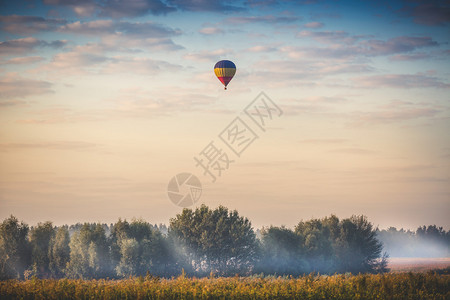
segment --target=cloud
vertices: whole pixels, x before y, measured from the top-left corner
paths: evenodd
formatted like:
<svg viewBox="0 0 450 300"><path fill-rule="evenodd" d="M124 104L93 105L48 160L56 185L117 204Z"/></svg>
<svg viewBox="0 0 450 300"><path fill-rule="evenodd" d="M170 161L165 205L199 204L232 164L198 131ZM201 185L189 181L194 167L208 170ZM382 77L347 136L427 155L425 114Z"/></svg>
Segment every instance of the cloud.
<svg viewBox="0 0 450 300"><path fill-rule="evenodd" d="M114 57L109 60L109 62L102 68L101 72L107 74L131 73L134 74L149 74L153 75L162 72L172 72L177 71L183 68L179 65L172 64L164 61L156 60L145 58L140 58L134 57L130 58L126 57Z"/></svg>
<svg viewBox="0 0 450 300"><path fill-rule="evenodd" d="M43 0L43 3L47 5L64 6L66 6L72 9L77 15L82 16L90 16L94 14L95 12L99 7L95 0Z"/></svg>
<svg viewBox="0 0 450 300"><path fill-rule="evenodd" d="M103 1L89 0L43 0L44 4L62 6L66 6L72 9L74 13L80 16L92 16L96 14L102 17L119 18L134 17L138 17L150 14L157 15L166 14L175 11L176 9L167 5L163 1L157 0L107 0Z"/></svg>
<svg viewBox="0 0 450 300"><path fill-rule="evenodd" d="M280 48L280 51L286 53L290 58L297 59L309 59L313 58L315 59L319 58L324 59L346 59L354 57L358 54L358 49L354 47L345 46L337 45L333 45L326 47L300 47L288 46Z"/></svg>
<svg viewBox="0 0 450 300"><path fill-rule="evenodd" d="M22 150L41 149L64 150L82 150L89 149L99 146L96 144L87 142L77 141L54 141L50 142L44 142L22 143L0 143L0 151L13 151Z"/></svg>
<svg viewBox="0 0 450 300"><path fill-rule="evenodd" d="M35 48L40 47L45 47L60 48L64 46L67 42L62 40L57 40L50 42L48 42L31 37L24 38L0 42L0 55L14 55L27 53L32 52Z"/></svg>
<svg viewBox="0 0 450 300"><path fill-rule="evenodd" d="M52 59L50 63L42 67L41 70L44 70L52 72L54 71L61 70L67 73L82 73L86 72L86 68L95 68L99 64L106 62L109 59L100 51L96 51L95 46L87 45L89 46L77 46L73 51L60 53L56 54ZM94 51L82 51L85 49L91 49Z"/></svg>
<svg viewBox="0 0 450 300"><path fill-rule="evenodd" d="M116 37L105 40L101 43L91 43L74 47L71 51L56 54L49 63L41 66L36 70L39 72L47 72L51 73L58 72L62 72L66 75L72 74L110 74L116 72L134 72L142 74L154 74L158 71L173 71L181 69L181 66L162 61L146 58L119 56L110 56L107 52L118 51L127 51L127 49L120 48L121 40ZM129 39L127 43L127 47L137 47L141 49L164 50L174 49L175 46L170 39L147 39L139 40Z"/></svg>
<svg viewBox="0 0 450 300"><path fill-rule="evenodd" d="M184 58L189 60L200 61L216 61L220 60L221 57L228 55L232 55L235 51L228 49L219 49L210 51L207 50L195 53L190 53L185 55Z"/></svg>
<svg viewBox="0 0 450 300"><path fill-rule="evenodd" d="M224 34L225 33L223 29L216 27L205 27L199 30L200 34L209 35Z"/></svg>
<svg viewBox="0 0 450 300"><path fill-rule="evenodd" d="M410 109L396 110L389 110L370 112L358 112L353 114L352 119L352 123L356 125L379 124L385 124L389 123L415 119L429 117L433 117L441 111L431 108L408 108Z"/></svg>
<svg viewBox="0 0 450 300"><path fill-rule="evenodd" d="M113 18L136 17L143 16L149 14L158 15L165 14L176 11L176 9L167 5L163 2L159 0L107 0L103 7L102 5L101 11L99 15Z"/></svg>
<svg viewBox="0 0 450 300"><path fill-rule="evenodd" d="M163 25L152 22L131 22L121 21L117 22L110 20L95 20L97 21L83 22L78 21L76 22L67 24L59 28L59 31L66 33L71 33L95 36L113 34L131 36L142 38L145 36L147 38L158 38L179 35L181 31L172 29Z"/></svg>
<svg viewBox="0 0 450 300"><path fill-rule="evenodd" d="M113 113L123 117L148 117L149 115L164 116L183 111L184 112L200 111L202 109L207 109L208 112L212 112L211 107L217 100L216 96L205 95L203 90L199 89L174 87L172 85L158 88L158 91L152 90L152 91L141 88L134 88L124 89L120 91L116 99L109 100L117 106Z"/></svg>
<svg viewBox="0 0 450 300"><path fill-rule="evenodd" d="M244 10L244 7L238 5L242 2L235 0L168 0L167 3L171 5L175 6L181 10L192 11L202 11L225 12L231 12L240 11Z"/></svg>
<svg viewBox="0 0 450 300"><path fill-rule="evenodd" d="M299 143L304 144L321 145L336 144L340 144L345 143L348 141L345 139L340 139L331 138L327 139L307 139L299 141Z"/></svg>
<svg viewBox="0 0 450 300"><path fill-rule="evenodd" d="M319 22L309 22L311 23L307 23L303 25L303 27L308 28L313 28L318 29L316 28L321 28L325 25L323 23Z"/></svg>
<svg viewBox="0 0 450 300"><path fill-rule="evenodd" d="M38 32L47 31L53 31L58 27L65 24L67 21L60 19L47 19L42 17L34 16L29 16L12 15L8 16L0 16L0 29L7 32L14 33L12 34L26 35Z"/></svg>
<svg viewBox="0 0 450 300"><path fill-rule="evenodd" d="M347 44L352 44L356 41L356 37L350 37L350 36L347 32L343 31L314 31L304 30L304 31L297 32L296 37L301 38L309 37L314 39L320 42L327 43L334 43L338 41Z"/></svg>
<svg viewBox="0 0 450 300"><path fill-rule="evenodd" d="M394 61L413 61L420 60L428 58L431 56L425 53L413 53L411 54L400 54L389 57L389 60Z"/></svg>
<svg viewBox="0 0 450 300"><path fill-rule="evenodd" d="M257 45L258 46L254 46L247 49L247 51L252 52L256 52L254 53L261 52L272 52L277 51L277 48L269 46Z"/></svg>
<svg viewBox="0 0 450 300"><path fill-rule="evenodd" d="M247 68L251 73L247 75L240 73L243 78L252 84L259 84L263 83L267 87L305 86L314 86L321 80L325 78L343 74L362 73L373 71L373 68L365 64L360 64L343 61L334 62L319 60L316 61L308 60L288 59L290 60L261 60L252 65ZM338 82L329 80L328 82L334 84ZM327 99L331 101L333 99Z"/></svg>
<svg viewBox="0 0 450 300"><path fill-rule="evenodd" d="M353 78L353 81L356 87L369 88L389 87L394 88L450 88L450 84L443 82L439 79L435 77L424 74L394 74L376 75Z"/></svg>
<svg viewBox="0 0 450 300"><path fill-rule="evenodd" d="M145 22L135 23L122 21L118 22L110 20L96 20L98 21L82 22L79 21L62 26L59 29L60 32L78 34L90 36L101 36L101 42L99 45L103 46L103 51L122 51L127 52L145 49L145 50L168 51L183 49L183 47L174 43L169 37L179 35L180 31L152 22Z"/></svg>
<svg viewBox="0 0 450 300"><path fill-rule="evenodd" d="M20 98L32 95L37 95L51 93L53 92L51 88L52 84L45 81L29 79L21 77L15 74L8 74L0 78L0 99L7 99L15 97Z"/></svg>
<svg viewBox="0 0 450 300"><path fill-rule="evenodd" d="M418 48L434 46L438 46L438 43L434 41L429 37L415 37L402 36L398 37L392 38L386 41L376 40L370 40L361 42L362 52L366 55L387 55L391 54L400 53L410 52Z"/></svg>
<svg viewBox="0 0 450 300"><path fill-rule="evenodd" d="M323 32L309 31L302 31L297 33L297 37L308 37L330 45L326 47L285 47L280 50L288 53L290 57L295 58L321 57L323 58L338 59L353 58L359 56L381 56L412 52L418 49L428 47L438 46L438 43L430 37L414 37L402 36L393 38L386 40L360 40L362 36L349 36L347 32L341 31L327 31Z"/></svg>
<svg viewBox="0 0 450 300"><path fill-rule="evenodd" d="M294 16L282 16L266 15L264 16L259 16L237 17L231 17L226 19L224 23L231 24L236 24L241 25L239 24L258 23L276 24L283 23L290 23L295 22L301 19L300 17Z"/></svg>
<svg viewBox="0 0 450 300"><path fill-rule="evenodd" d="M382 106L369 112L365 112L357 111L350 114L351 123L355 126L377 124L386 124L424 118L431 118L443 111L440 108L425 104L416 104L411 102L399 101L392 101L390 104Z"/></svg>
<svg viewBox="0 0 450 300"><path fill-rule="evenodd" d="M328 152L345 154L360 155L372 155L378 153L375 151L365 149L357 148L339 148Z"/></svg>
<svg viewBox="0 0 450 300"><path fill-rule="evenodd" d="M19 100L7 100L3 101L0 101L0 107L6 108L7 107L17 106L21 105L25 105L27 102Z"/></svg>
<svg viewBox="0 0 450 300"><path fill-rule="evenodd" d="M44 60L44 58L39 56L28 56L24 57L18 57L12 58L8 60L1 62L0 63L0 64L9 65L29 65L34 63L39 62Z"/></svg>
<svg viewBox="0 0 450 300"><path fill-rule="evenodd" d="M319 103L338 103L345 102L348 100L346 99L341 97L337 97L319 96L312 96L304 99L304 100L308 102Z"/></svg>
<svg viewBox="0 0 450 300"><path fill-rule="evenodd" d="M107 119L105 115L105 110L87 110L81 111L58 105L60 106L52 106L48 108L32 111L30 112L31 118L25 119L20 119L16 121L16 123L23 124L29 124L33 125L38 124L53 124L66 123L89 122L93 122Z"/></svg>
<svg viewBox="0 0 450 300"><path fill-rule="evenodd" d="M448 1L431 0L416 0L415 2L409 3L402 8L398 11L399 13L413 18L413 21L418 24L430 26L440 26L448 24L450 21L450 6Z"/></svg>

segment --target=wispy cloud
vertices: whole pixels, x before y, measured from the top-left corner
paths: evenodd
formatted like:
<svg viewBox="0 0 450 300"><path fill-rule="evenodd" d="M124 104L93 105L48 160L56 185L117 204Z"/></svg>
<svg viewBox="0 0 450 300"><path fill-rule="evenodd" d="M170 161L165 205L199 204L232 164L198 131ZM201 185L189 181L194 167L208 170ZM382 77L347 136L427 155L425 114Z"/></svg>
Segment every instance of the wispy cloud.
<svg viewBox="0 0 450 300"><path fill-rule="evenodd" d="M430 37L417 37L401 36L399 37L392 38L386 41L378 40L373 40L363 41L361 44L363 53L367 55L387 55L391 54L400 53L410 52L416 49L425 47L436 46L439 44Z"/></svg>
<svg viewBox="0 0 450 300"><path fill-rule="evenodd" d="M89 0L76 1L72 0L43 0L44 4L55 6L65 6L70 8L77 16L92 16L97 14L102 17L119 18L134 17L138 17L150 14L157 15L166 14L175 11L176 9L159 0L107 0L103 1Z"/></svg>
<svg viewBox="0 0 450 300"><path fill-rule="evenodd" d="M83 22L78 21L61 26L58 30L59 32L77 34L88 36L101 36L101 42L96 44L107 52L116 52L121 51L126 52L143 50L172 51L182 49L183 47L174 43L171 38L181 34L181 30L176 30L163 25L152 22L145 22L135 23L122 21L102 20L95 20L97 21Z"/></svg>
<svg viewBox="0 0 450 300"><path fill-rule="evenodd" d="M168 6L165 2L158 0L107 0L103 6L101 7L99 15L114 18L136 17L143 16L149 14L158 15L165 14L176 11L175 7Z"/></svg>
<svg viewBox="0 0 450 300"><path fill-rule="evenodd" d="M3 41L5 42L0 42L0 55L14 55L28 53L32 52L35 49L39 47L45 47L60 48L66 45L67 41L63 40L57 40L49 42L32 37L27 37L25 38L18 39Z"/></svg>
<svg viewBox="0 0 450 300"><path fill-rule="evenodd" d="M47 141L43 142L19 143L0 143L0 151L10 151L25 150L42 149L65 150L85 150L94 148L100 146L97 144L88 142L78 141Z"/></svg>
<svg viewBox="0 0 450 300"><path fill-rule="evenodd" d="M324 138L320 139L307 139L299 141L299 143L304 144L318 145L322 145L339 144L345 143L349 140L344 139L328 138Z"/></svg>
<svg viewBox="0 0 450 300"><path fill-rule="evenodd" d="M295 37L302 38L309 37L321 42L326 43L334 43L338 42L340 43L351 44L353 43L358 39L350 36L348 32L342 31L316 31L304 30L297 33Z"/></svg>
<svg viewBox="0 0 450 300"><path fill-rule="evenodd" d="M274 52L278 50L278 48L273 46L263 45L258 45L251 47L247 49L247 51L252 52Z"/></svg>
<svg viewBox="0 0 450 300"><path fill-rule="evenodd" d="M109 59L107 65L106 63L100 72L107 74L120 74L124 73L141 74L149 74L154 75L162 71L167 72L172 72L177 71L182 69L182 66L174 64L159 60L155 60L147 58L125 57L116 56Z"/></svg>
<svg viewBox="0 0 450 300"><path fill-rule="evenodd" d="M301 18L297 16L282 16L267 15L263 16L253 16L233 17L227 18L224 23L233 24L239 24L258 23L277 24L288 23L292 23L302 19Z"/></svg>
<svg viewBox="0 0 450 300"><path fill-rule="evenodd" d="M27 35L38 32L47 31L51 31L56 30L57 27L63 25L68 21L61 19L48 19L43 17L33 16L11 15L9 16L0 16L0 29L10 33L21 35Z"/></svg>
<svg viewBox="0 0 450 300"><path fill-rule="evenodd" d="M212 113L217 109L212 106L217 101L217 97L207 95L200 89L184 88L168 86L166 87L161 87L157 92L148 90L138 87L134 88L122 89L116 99L110 99L111 102L115 104L115 109L109 113L113 115L123 117L148 117L149 115L156 116L166 116L175 114L179 112L190 112L204 110ZM224 113L219 108L218 113Z"/></svg>
<svg viewBox="0 0 450 300"><path fill-rule="evenodd" d="M7 107L11 107L25 105L27 104L27 102L20 100L0 100L0 107L7 108Z"/></svg>
<svg viewBox="0 0 450 300"><path fill-rule="evenodd" d="M354 112L350 114L351 123L356 126L367 125L373 125L377 124L384 125L399 122L428 118L433 118L443 111L439 108L431 105L420 105L412 103L400 101L393 101L388 105L382 106L370 111L364 111Z"/></svg>
<svg viewBox="0 0 450 300"><path fill-rule="evenodd" d="M207 50L194 53L189 53L184 56L185 59L196 61L216 61L220 59L222 57L226 55L231 55L235 52L234 51L230 49L219 49L215 50Z"/></svg>
<svg viewBox="0 0 450 300"><path fill-rule="evenodd" d="M43 3L47 5L58 6L66 6L72 9L74 13L75 13L79 16L89 16L93 15L96 10L97 8L98 10L98 6L95 1L96 0L84 0L80 1L68 0L43 0Z"/></svg>
<svg viewBox="0 0 450 300"><path fill-rule="evenodd" d="M311 46L303 47L289 47L291 57L311 57L318 56L331 59L336 58L349 58L361 56L381 56L390 55L413 52L418 49L428 47L438 46L438 43L430 37L419 37L401 36L385 40L365 39L361 36L350 36L346 31L325 31L321 32L315 31L302 31L297 33L297 37L303 38L308 37L329 45L328 47L315 47Z"/></svg>
<svg viewBox="0 0 450 300"><path fill-rule="evenodd" d="M365 76L353 78L353 80L355 87L370 88L388 87L395 88L450 88L450 84L444 82L440 79L436 77L425 74L418 73L420 74L391 74L379 75Z"/></svg>
<svg viewBox="0 0 450 300"><path fill-rule="evenodd" d="M328 152L335 153L345 154L358 155L373 155L378 153L378 152L371 150L360 148L339 148L337 149L331 150Z"/></svg>
<svg viewBox="0 0 450 300"><path fill-rule="evenodd" d="M38 80L23 78L16 74L7 74L0 78L0 99L16 98L14 97L20 98L32 95L37 95L51 93L54 91L51 89L52 85L50 82Z"/></svg>
<svg viewBox="0 0 450 300"><path fill-rule="evenodd" d="M79 21L67 24L59 27L58 31L66 33L74 33L78 34L98 36L98 35L113 34L144 37L151 38L158 38L174 36L180 34L180 30L175 30L163 25L152 22L139 22L115 21L105 19L107 20L98 20L86 22L81 22Z"/></svg>
<svg viewBox="0 0 450 300"><path fill-rule="evenodd" d="M448 1L431 0L419 0L415 1L404 1L405 6L404 6L398 11L401 15L405 15L411 17L415 23L423 25L432 26L440 26L448 24L450 21L450 6Z"/></svg>
<svg viewBox="0 0 450 300"><path fill-rule="evenodd" d="M318 22L310 22L305 24L304 23L303 27L308 28L313 28L317 29L318 28L322 28L324 25L324 23Z"/></svg>
<svg viewBox="0 0 450 300"><path fill-rule="evenodd" d="M218 27L205 27L201 29L198 31L202 34L207 35L211 35L224 34L225 32L224 30Z"/></svg>
<svg viewBox="0 0 450 300"><path fill-rule="evenodd" d="M432 57L430 55L425 53L419 52L420 53L404 54L400 54L389 57L389 60L394 61L413 61L425 59Z"/></svg>
<svg viewBox="0 0 450 300"><path fill-rule="evenodd" d="M28 56L24 57L15 57L4 61L0 61L0 64L9 65L26 65L31 64L45 60L43 59L45 58L38 56Z"/></svg>
<svg viewBox="0 0 450 300"><path fill-rule="evenodd" d="M233 0L168 0L167 3L172 6L174 6L181 10L192 11L202 11L223 12L230 12L241 11L245 9L241 4L241 1Z"/></svg>

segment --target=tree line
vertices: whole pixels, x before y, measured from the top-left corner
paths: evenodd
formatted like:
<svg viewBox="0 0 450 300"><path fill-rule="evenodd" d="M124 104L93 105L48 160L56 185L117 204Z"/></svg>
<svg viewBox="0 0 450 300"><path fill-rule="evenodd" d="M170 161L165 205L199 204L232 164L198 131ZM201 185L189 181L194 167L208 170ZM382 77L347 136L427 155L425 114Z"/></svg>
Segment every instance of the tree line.
<svg viewBox="0 0 450 300"><path fill-rule="evenodd" d="M450 257L450 230L446 231L441 227L433 225L418 227L416 231L400 229L393 227L383 230L377 230L377 238L383 243L385 250L389 253L391 257Z"/></svg>
<svg viewBox="0 0 450 300"><path fill-rule="evenodd" d="M206 276L212 273L218 276L248 275L252 274L297 275L319 272L328 274L347 272L357 273L362 272L378 273L387 271L387 255L382 253L383 247L377 236L377 231L365 216L354 216L341 220L333 215L325 218L300 221L294 229L271 226L255 232L248 219L222 206L215 209L203 205L195 209L185 209L170 220L169 226L155 226L143 220L119 220L113 224L87 223L68 226L55 226L50 222L39 223L32 228L12 215L0 224L0 279L37 277L42 278L119 278L148 275L169 277L179 275L182 271L193 276Z"/></svg>

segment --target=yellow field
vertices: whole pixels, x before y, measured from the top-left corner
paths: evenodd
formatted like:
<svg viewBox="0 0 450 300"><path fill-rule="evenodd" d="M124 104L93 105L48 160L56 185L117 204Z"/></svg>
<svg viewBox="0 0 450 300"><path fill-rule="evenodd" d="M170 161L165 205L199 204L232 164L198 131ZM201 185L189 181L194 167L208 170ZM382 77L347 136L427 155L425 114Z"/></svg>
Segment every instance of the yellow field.
<svg viewBox="0 0 450 300"><path fill-rule="evenodd" d="M34 279L26 281L19 281L13 280L0 282L0 299L7 299L450 299L450 275L440 275L433 273L392 273L373 275L348 275L318 276L310 275L297 278L259 278L255 277L209 278L189 278L182 276L172 279L162 279L151 277L144 278L140 277L123 280L71 280L67 279L55 280L48 279L44 280Z"/></svg>

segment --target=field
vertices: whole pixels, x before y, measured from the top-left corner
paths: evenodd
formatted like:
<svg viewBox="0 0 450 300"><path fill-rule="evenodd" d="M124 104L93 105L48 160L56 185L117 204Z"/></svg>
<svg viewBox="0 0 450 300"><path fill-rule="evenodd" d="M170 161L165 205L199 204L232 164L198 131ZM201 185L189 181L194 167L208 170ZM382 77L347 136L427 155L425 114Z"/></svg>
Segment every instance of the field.
<svg viewBox="0 0 450 300"><path fill-rule="evenodd" d="M171 279L161 279L153 277L144 278L140 277L123 280L71 280L67 279L55 280L48 279L44 280L34 279L26 281L19 281L13 280L0 282L0 299L7 299L450 299L450 274L439 275L435 273L395 273L372 275L346 275L320 276L310 275L297 278L271 277L260 278L256 277L206 278L189 278L182 276Z"/></svg>
<svg viewBox="0 0 450 300"><path fill-rule="evenodd" d="M420 272L427 271L435 269L444 269L450 267L450 258L448 257L446 258L389 258L389 262L388 266L392 272Z"/></svg>

